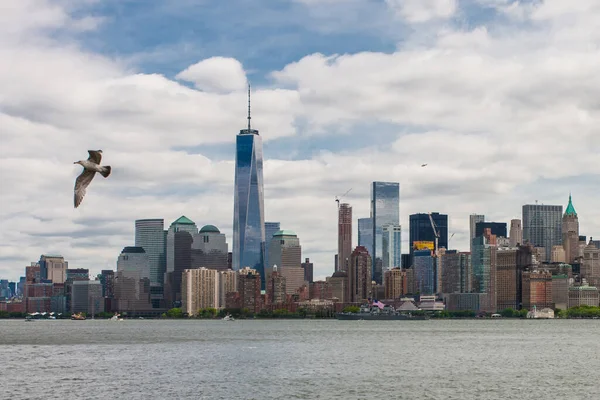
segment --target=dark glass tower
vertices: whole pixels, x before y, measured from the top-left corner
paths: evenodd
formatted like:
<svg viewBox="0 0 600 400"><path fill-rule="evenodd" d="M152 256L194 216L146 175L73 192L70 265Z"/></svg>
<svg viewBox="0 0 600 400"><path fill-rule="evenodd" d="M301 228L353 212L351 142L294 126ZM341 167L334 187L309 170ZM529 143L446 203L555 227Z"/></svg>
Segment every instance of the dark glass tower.
<svg viewBox="0 0 600 400"><path fill-rule="evenodd" d="M373 239L372 256L372 272L373 280L380 284L382 283L383 249L383 245L382 238L384 225L399 225L399 202L400 192L399 183L395 182L372 182L371 191L371 212Z"/></svg>
<svg viewBox="0 0 600 400"><path fill-rule="evenodd" d="M265 284L264 262L265 256L265 234L263 184L263 164L262 141L257 130L251 129L250 120L250 87L248 93L249 98L248 107L248 128L241 130L236 139L235 181L234 196L234 202L232 266L235 271L247 267L257 270L261 277L261 287L264 288Z"/></svg>
<svg viewBox="0 0 600 400"><path fill-rule="evenodd" d="M435 236L428 213L417 213L409 216L409 231L410 253L413 254L413 245L415 241L430 241L435 243ZM438 242L438 246L448 249L448 216L445 214L441 214L434 212L430 214L439 231L440 235Z"/></svg>

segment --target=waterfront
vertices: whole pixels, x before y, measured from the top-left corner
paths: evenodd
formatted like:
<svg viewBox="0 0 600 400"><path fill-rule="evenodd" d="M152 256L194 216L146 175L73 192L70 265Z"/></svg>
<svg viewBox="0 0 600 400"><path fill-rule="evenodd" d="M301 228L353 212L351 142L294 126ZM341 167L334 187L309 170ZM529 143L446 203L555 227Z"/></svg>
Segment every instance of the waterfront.
<svg viewBox="0 0 600 400"><path fill-rule="evenodd" d="M600 320L495 320L390 322L295 320L239 320L234 322L191 320L130 320L115 322L106 320L25 322L21 320L0 320L0 361L3 367L0 381L5 399L56 399L60 398L101 399L119 398L138 399L186 398L193 399L328 399L332 398L349 399L588 399L600 397L600 358Z"/></svg>

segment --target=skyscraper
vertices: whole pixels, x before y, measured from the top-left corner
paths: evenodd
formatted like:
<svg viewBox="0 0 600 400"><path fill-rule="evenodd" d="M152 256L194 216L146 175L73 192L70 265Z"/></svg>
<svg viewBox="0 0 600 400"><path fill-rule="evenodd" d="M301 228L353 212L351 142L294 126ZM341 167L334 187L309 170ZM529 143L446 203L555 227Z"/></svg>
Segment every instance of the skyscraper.
<svg viewBox="0 0 600 400"><path fill-rule="evenodd" d="M371 289L372 283L371 270L372 272L371 259L372 259L369 255L367 249L361 246L357 246L352 253L350 259L349 267L347 272L348 276L348 285L349 293L347 302L361 302L371 297L372 293Z"/></svg>
<svg viewBox="0 0 600 400"><path fill-rule="evenodd" d="M572 203L571 195L569 195L569 202L562 219L562 243L565 253L565 259L567 263L573 263L579 254L579 223L577 214Z"/></svg>
<svg viewBox="0 0 600 400"><path fill-rule="evenodd" d="M428 213L417 213L409 216L409 238L411 254L412 254L414 242L423 241L435 242L435 236ZM448 248L448 215L434 212L431 216L440 234L440 237L438 243L439 248Z"/></svg>
<svg viewBox="0 0 600 400"><path fill-rule="evenodd" d="M269 252L269 248L271 240L274 234L280 230L280 222L265 222L265 255L264 264L266 269L270 265L268 260Z"/></svg>
<svg viewBox="0 0 600 400"><path fill-rule="evenodd" d="M550 260L553 245L562 245L562 215L563 207L555 205L536 205L523 205L522 211L523 215L523 240L530 243L535 247L543 247L545 250L545 259Z"/></svg>
<svg viewBox="0 0 600 400"><path fill-rule="evenodd" d="M511 220L510 231L510 246L515 247L515 246L523 244L523 235L522 224L520 219L513 219Z"/></svg>
<svg viewBox="0 0 600 400"><path fill-rule="evenodd" d="M382 269L383 273L394 268L402 268L401 249L401 226L391 224L383 226L382 245L383 252L382 255Z"/></svg>
<svg viewBox="0 0 600 400"><path fill-rule="evenodd" d="M372 274L373 278L378 284L382 284L382 273L383 251L382 242L383 226L388 224L399 225L399 209L400 185L396 182L380 182L374 181L371 186L371 218L373 222L373 246L371 255L372 259Z"/></svg>
<svg viewBox="0 0 600 400"><path fill-rule="evenodd" d="M370 255L374 254L373 253L373 221L371 217L367 218L358 218L358 245L366 248Z"/></svg>
<svg viewBox="0 0 600 400"><path fill-rule="evenodd" d="M485 229L488 228L490 229L492 234L498 236L496 237L500 237L507 238L507 224L502 222L478 222L476 224L475 237L482 236Z"/></svg>
<svg viewBox="0 0 600 400"><path fill-rule="evenodd" d="M480 222L484 222L485 221L485 217L484 215L476 214L472 214L469 216L470 234L470 238L469 242L470 250L471 254L473 251L473 240L476 236L476 224Z"/></svg>
<svg viewBox="0 0 600 400"><path fill-rule="evenodd" d="M193 236L193 242L191 247L192 257L191 264L192 268L199 268L203 267L209 269L219 270L219 271L228 269L228 246L225 234L220 233L219 229L213 225L206 225L200 229L199 233Z"/></svg>
<svg viewBox="0 0 600 400"><path fill-rule="evenodd" d="M338 270L347 270L347 266L352 252L352 207L346 203L339 204L338 213Z"/></svg>
<svg viewBox="0 0 600 400"><path fill-rule="evenodd" d="M265 252L265 236L263 182L263 164L262 141L257 130L251 129L250 102L250 87L248 93L248 128L240 131L236 138L235 179L234 196L233 239L233 255L232 266L234 270L239 270L245 267L249 267L258 271L261 277L261 287L265 288L265 272L264 268Z"/></svg>
<svg viewBox="0 0 600 400"><path fill-rule="evenodd" d="M166 271L165 239L164 230L164 219L141 219L135 221L135 246L143 248L148 258L150 278L151 285L163 286L164 282L164 275Z"/></svg>

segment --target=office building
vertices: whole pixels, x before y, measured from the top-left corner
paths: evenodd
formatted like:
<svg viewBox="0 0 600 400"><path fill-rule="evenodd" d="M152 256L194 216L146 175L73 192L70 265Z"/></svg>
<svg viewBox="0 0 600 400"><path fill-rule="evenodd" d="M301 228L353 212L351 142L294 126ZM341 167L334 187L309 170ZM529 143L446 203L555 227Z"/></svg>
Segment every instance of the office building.
<svg viewBox="0 0 600 400"><path fill-rule="evenodd" d="M384 299L398 299L405 295L408 292L407 287L406 271L399 268L394 268L384 272L384 292L385 290Z"/></svg>
<svg viewBox="0 0 600 400"><path fill-rule="evenodd" d="M66 262L62 256L58 255L42 255L39 260L40 272L40 279L45 280L51 281L53 283L64 283L66 279L66 271L68 268L68 262Z"/></svg>
<svg viewBox="0 0 600 400"><path fill-rule="evenodd" d="M496 279L496 290L497 310L500 311L509 308L516 310L518 309L521 301L518 297L518 292L519 286L518 282L521 278L517 266L517 248L499 248L497 252Z"/></svg>
<svg viewBox="0 0 600 400"><path fill-rule="evenodd" d="M220 271L228 269L228 264L227 260L228 254L228 246L225 234L222 234L216 226L212 225L204 225L199 232L193 236L193 240L191 248L191 255L192 259L191 264L193 269L202 267Z"/></svg>
<svg viewBox="0 0 600 400"><path fill-rule="evenodd" d="M498 237L508 238L507 231L507 224L500 222L476 222L475 238L483 235L485 228L489 228L492 234Z"/></svg>
<svg viewBox="0 0 600 400"><path fill-rule="evenodd" d="M306 258L304 263L301 264L302 269L303 267L304 273L304 280L309 283L313 283L314 277L313 278L314 270L314 266L312 262L311 263L309 258Z"/></svg>
<svg viewBox="0 0 600 400"><path fill-rule="evenodd" d="M527 310L531 311L534 307L539 310L546 308L553 308L552 289L552 276L549 272L535 270L530 272L528 271L522 273L522 289L523 293L522 302L522 307Z"/></svg>
<svg viewBox="0 0 600 400"><path fill-rule="evenodd" d="M85 281L81 280L79 281L74 281L72 285L71 304L71 312L76 313L82 312L88 315L95 315L104 311L104 301L102 295L102 286L100 281Z"/></svg>
<svg viewBox="0 0 600 400"><path fill-rule="evenodd" d="M275 233L281 230L280 226L280 222L265 222L265 259L264 264L266 269L270 264L268 259L270 248L271 239Z"/></svg>
<svg viewBox="0 0 600 400"><path fill-rule="evenodd" d="M418 241L426 241L435 243L435 236L430 219L429 214L423 213L410 215L409 220L409 238L411 253L414 251L414 243ZM431 216L440 234L438 241L439 248L448 248L448 215L435 212L430 215Z"/></svg>
<svg viewBox="0 0 600 400"><path fill-rule="evenodd" d="M476 236L476 224L485 221L485 217L484 215L476 214L471 214L469 218L470 230L470 251L472 254L473 250L472 245L472 241Z"/></svg>
<svg viewBox="0 0 600 400"><path fill-rule="evenodd" d="M114 296L116 300L116 308L120 311L137 311L148 310L152 308L150 300L150 265L148 256L142 247L129 246L124 248L118 258L117 263L117 269L114 280Z"/></svg>
<svg viewBox="0 0 600 400"><path fill-rule="evenodd" d="M400 185L396 182L377 182L372 182L371 189L371 217L373 225L373 252L369 253L372 258L372 274L373 280L380 284L382 283L383 249L383 226L388 225L399 225L399 213Z"/></svg>
<svg viewBox="0 0 600 400"><path fill-rule="evenodd" d="M434 294L436 290L435 285L436 279L434 259L431 250L415 250L413 253L413 264L415 284L417 290L420 295L430 295Z"/></svg>
<svg viewBox="0 0 600 400"><path fill-rule="evenodd" d="M480 310L488 312L496 312L496 273L497 269L496 240L496 236L491 234L491 230L488 228L484 231L484 235L476 238L472 240L473 246L473 251L471 257L473 276L473 291L476 293L485 293L484 302L480 304Z"/></svg>
<svg viewBox="0 0 600 400"><path fill-rule="evenodd" d="M534 205L524 205L522 210L523 214L523 241L531 244L535 247L539 247L544 248L545 256L544 260L551 260L551 253L553 245L562 245L562 215L563 207L555 205L542 205L536 204Z"/></svg>
<svg viewBox="0 0 600 400"><path fill-rule="evenodd" d="M390 224L385 226L384 224L382 238L382 268L383 272L396 268L402 268L401 239L401 226Z"/></svg>
<svg viewBox="0 0 600 400"><path fill-rule="evenodd" d="M372 218L358 218L358 245L366 248L370 255L374 254L373 253L373 222Z"/></svg>
<svg viewBox="0 0 600 400"><path fill-rule="evenodd" d="M247 267L257 270L261 278L261 287L265 288L265 234L264 211L263 162L263 155L262 140L259 135L259 131L251 128L250 103L250 89L248 95L248 128L240 131L236 138L235 177L234 190L233 243L233 257L232 266L235 271Z"/></svg>
<svg viewBox="0 0 600 400"><path fill-rule="evenodd" d="M515 246L523 244L523 235L522 224L520 219L512 219L510 227L510 238L509 243L511 247L515 247Z"/></svg>
<svg viewBox="0 0 600 400"><path fill-rule="evenodd" d="M140 219L135 221L135 246L143 248L148 258L150 277L150 281L152 285L164 286L164 275L166 271L166 246L164 230L164 219Z"/></svg>

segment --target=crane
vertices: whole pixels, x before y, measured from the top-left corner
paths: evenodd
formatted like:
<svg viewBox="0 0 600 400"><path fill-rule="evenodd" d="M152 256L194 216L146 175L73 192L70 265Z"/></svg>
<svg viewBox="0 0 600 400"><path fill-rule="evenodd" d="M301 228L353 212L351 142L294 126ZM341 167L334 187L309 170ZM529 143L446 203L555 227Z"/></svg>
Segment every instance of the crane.
<svg viewBox="0 0 600 400"><path fill-rule="evenodd" d="M452 233L449 239L448 240L448 249L450 249L450 241L455 234L456 233Z"/></svg>
<svg viewBox="0 0 600 400"><path fill-rule="evenodd" d="M435 248L434 257L437 257L438 253L438 244L440 236L440 233L438 228L434 221L431 213L428 213L433 232L434 232L435 240Z"/></svg>
<svg viewBox="0 0 600 400"><path fill-rule="evenodd" d="M350 188L342 195L338 197L337 195L335 198L336 203L337 201L338 210L340 205L340 200L344 198L352 189L353 188Z"/></svg>

